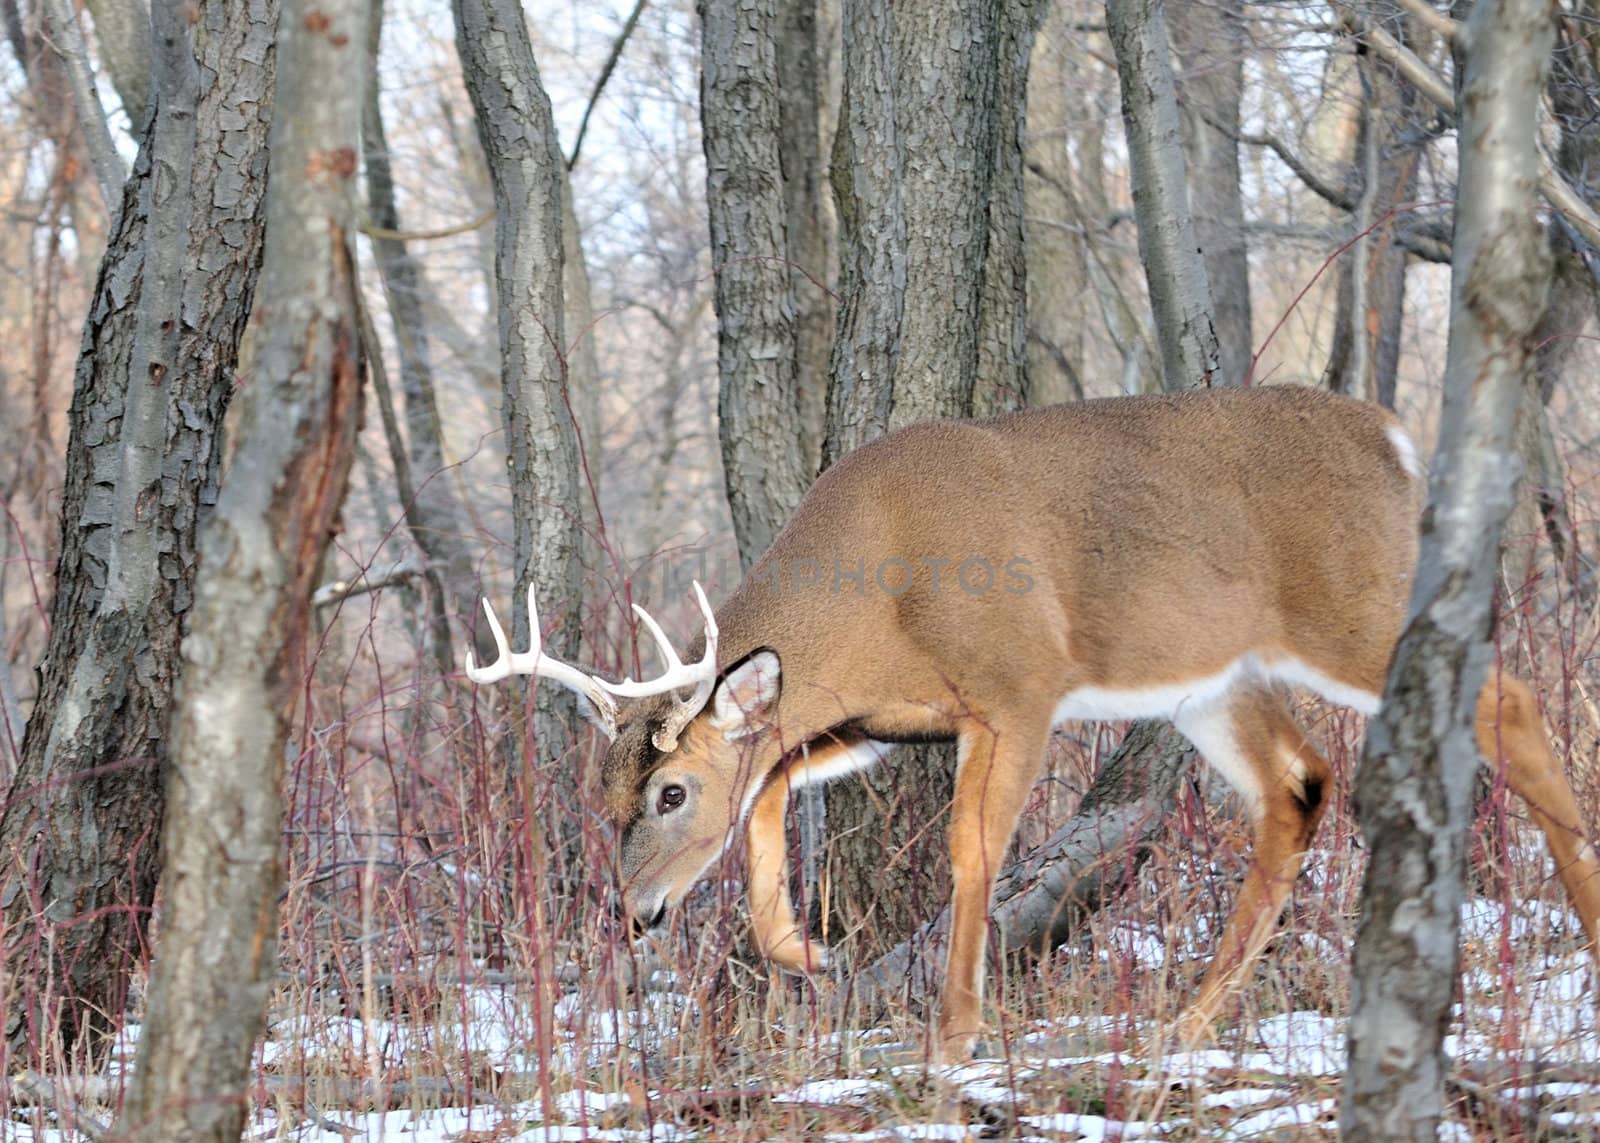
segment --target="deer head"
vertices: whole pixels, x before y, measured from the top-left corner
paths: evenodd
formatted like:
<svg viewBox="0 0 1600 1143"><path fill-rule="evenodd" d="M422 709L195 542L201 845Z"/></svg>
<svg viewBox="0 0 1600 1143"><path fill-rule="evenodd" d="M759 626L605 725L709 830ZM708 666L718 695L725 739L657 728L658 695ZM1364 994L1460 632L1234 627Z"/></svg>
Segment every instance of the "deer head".
<svg viewBox="0 0 1600 1143"><path fill-rule="evenodd" d="M585 715L611 740L602 771L609 817L619 832L623 903L629 916L652 927L693 885L727 845L759 788L759 775L737 761L743 749L764 732L779 693L778 656L765 650L749 656L723 676L718 669L719 627L700 583L693 586L705 627L700 658L685 664L656 620L636 603L634 610L652 636L667 668L655 679L614 683L543 654L534 588L528 588L530 647L525 653L512 652L497 616L487 600L483 603L498 655L494 663L479 667L468 650L465 671L471 681L485 685L517 674L558 682L578 695Z"/></svg>

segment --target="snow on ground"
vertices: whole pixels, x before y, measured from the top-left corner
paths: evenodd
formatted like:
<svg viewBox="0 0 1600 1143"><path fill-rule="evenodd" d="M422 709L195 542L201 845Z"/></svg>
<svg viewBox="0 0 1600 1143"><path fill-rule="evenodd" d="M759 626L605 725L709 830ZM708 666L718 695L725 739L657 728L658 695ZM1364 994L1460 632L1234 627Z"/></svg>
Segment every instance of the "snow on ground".
<svg viewBox="0 0 1600 1143"><path fill-rule="evenodd" d="M837 1143L1000 1138L1057 1141L1193 1138L1222 1140L1335 1138L1345 1030L1344 1021L1306 1010L1270 1016L1227 1047L1153 1057L1138 1050L1102 1051L1114 1029L1136 1043L1159 1043L1160 1029L1109 1016L1041 1026L1013 1038L1006 1057L930 1071L883 1028L848 1033L863 1063L851 1073L751 1087L684 1092L646 1088L638 1078L596 1079L629 1053L670 1054L675 1029L696 1016L691 999L676 991L644 993L630 1012L590 1007L572 993L556 1006L543 1089L544 1098L441 1109L367 1113L298 1107L261 1097L246 1139L325 1143L362 1139L417 1143L559 1143L570 1139L659 1143L731 1137L822 1140ZM1467 1026L1447 1039L1465 1093L1501 1110L1527 1136L1600 1137L1600 1034L1589 959L1576 955L1549 959L1515 981L1478 967L1464 977ZM475 1074L541 1075L533 1025L509 988L475 987L458 993L436 1022L421 1028L335 1015L280 1015L257 1059L264 1085L296 1075L405 1076L423 1059L472 1058ZM1572 920L1523 903L1512 916L1496 904L1476 902L1464 912L1465 939L1486 948L1520 936L1541 939ZM0 1126L4 1143L64 1143L82 1137L53 1127L47 1114L22 1108ZM1465 1124L1450 1124L1441 1138L1472 1138ZM1506 1028L1516 1028L1517 1043L1504 1043Z"/></svg>

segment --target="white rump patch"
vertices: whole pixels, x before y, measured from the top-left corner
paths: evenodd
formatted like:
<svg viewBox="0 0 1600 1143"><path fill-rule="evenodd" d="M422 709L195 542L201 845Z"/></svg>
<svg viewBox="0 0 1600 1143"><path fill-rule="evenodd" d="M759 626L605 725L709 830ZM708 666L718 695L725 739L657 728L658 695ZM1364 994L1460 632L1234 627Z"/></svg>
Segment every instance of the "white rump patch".
<svg viewBox="0 0 1600 1143"><path fill-rule="evenodd" d="M1401 467L1414 479L1419 480L1425 479L1426 471L1414 442L1408 433L1398 425L1389 425L1385 431L1387 436L1395 450Z"/></svg>

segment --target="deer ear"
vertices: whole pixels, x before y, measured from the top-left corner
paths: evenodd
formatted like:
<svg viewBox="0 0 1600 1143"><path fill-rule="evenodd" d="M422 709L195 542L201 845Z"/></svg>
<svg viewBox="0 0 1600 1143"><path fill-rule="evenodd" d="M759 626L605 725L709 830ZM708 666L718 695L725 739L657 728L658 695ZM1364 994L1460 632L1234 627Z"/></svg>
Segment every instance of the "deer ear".
<svg viewBox="0 0 1600 1143"><path fill-rule="evenodd" d="M780 668L778 656L770 650L763 650L751 656L729 672L717 687L714 695L711 723L730 740L745 737L761 730L768 724L775 709L780 689Z"/></svg>

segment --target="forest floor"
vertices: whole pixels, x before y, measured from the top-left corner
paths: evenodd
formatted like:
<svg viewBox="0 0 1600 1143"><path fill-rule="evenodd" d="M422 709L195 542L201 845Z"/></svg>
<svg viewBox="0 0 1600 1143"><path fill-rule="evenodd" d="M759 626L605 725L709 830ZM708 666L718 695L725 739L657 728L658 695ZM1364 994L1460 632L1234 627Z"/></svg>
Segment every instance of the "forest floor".
<svg viewBox="0 0 1600 1143"><path fill-rule="evenodd" d="M655 972L650 985L610 1009L569 979L546 1024L524 1007L521 986L478 983L440 990L428 1019L277 1012L257 1058L258 1088L246 1139L323 1143L363 1139L432 1143L583 1140L925 1140L1300 1139L1336 1137L1345 1021L1306 1009L1256 1016L1227 1031L1210 1051L1160 1054L1160 1027L1114 1011L1011 1022L993 1057L962 1066L929 1069L923 1045L903 1039L904 1027L785 1036L780 1022L744 1036L711 1063L674 1054L684 1041L707 1047L692 1031L702 999L677 988L671 973ZM1600 1138L1600 1033L1591 963L1575 946L1575 918L1556 906L1527 901L1512 908L1479 898L1464 911L1466 966L1447 1050L1454 1060L1444 1140ZM0 1139L44 1143L95 1137L64 1128L56 1113L22 1107L0 1124ZM1112 944L1136 960L1161 961L1171 954L1157 933L1125 920ZM1296 942L1314 958L1329 950L1304 934ZM803 1004L789 1014L805 1025ZM102 1124L111 1114L83 1111Z"/></svg>

